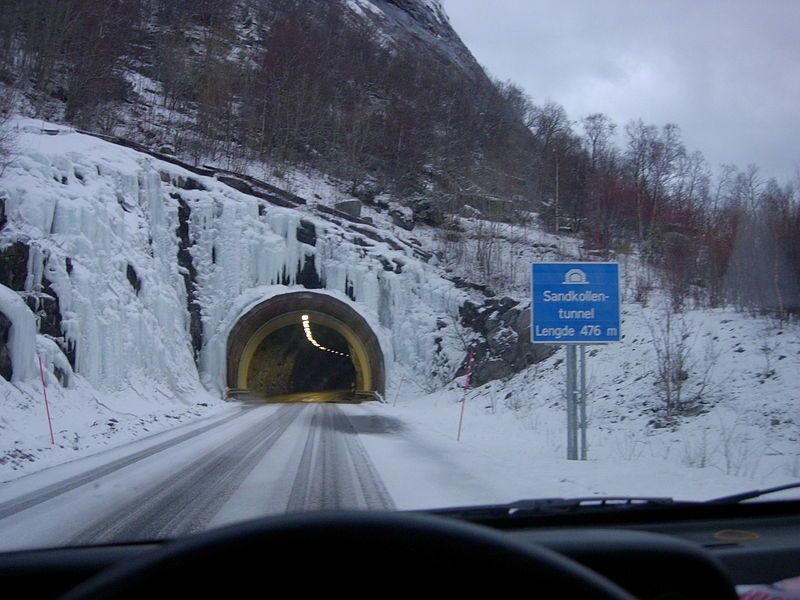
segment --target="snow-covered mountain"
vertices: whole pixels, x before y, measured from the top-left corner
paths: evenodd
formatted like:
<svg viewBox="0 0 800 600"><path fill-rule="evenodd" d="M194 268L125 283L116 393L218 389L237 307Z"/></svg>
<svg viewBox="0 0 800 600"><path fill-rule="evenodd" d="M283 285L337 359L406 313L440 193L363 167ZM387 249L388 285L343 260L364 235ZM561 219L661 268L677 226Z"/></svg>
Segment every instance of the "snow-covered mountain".
<svg viewBox="0 0 800 600"><path fill-rule="evenodd" d="M92 136L70 125L69 69L55 63L47 85L21 87L21 115L13 120L14 155L0 182L0 466L9 470L61 461L78 452L141 435L217 411L230 383L226 378L227 339L238 319L257 303L288 291L314 290L352 307L376 333L386 362L386 396L434 423L446 420L461 397L467 346L476 352L468 417L481 424L483 449L521 456L532 448L547 460L562 454L558 436L563 425L562 352L529 344L528 266L532 261L593 258L579 237L544 233L532 205L481 174L491 173L492 136L501 132L506 156L527 156L513 149L514 118L482 121L483 108L495 106L495 89L453 30L437 0L317 0L304 3L238 2L219 13L191 12L180 35L161 45L183 17L147 19L133 52L113 67L128 94L106 96L100 105L79 105L73 117L96 131ZM696 308L687 321L699 334L680 377L693 399L686 414L665 420L657 390L657 301L641 297L652 270L634 253L622 252L625 344L593 349L590 388L594 455L609 461L648 458L720 470L731 476L797 476L797 328L760 319L734 327L731 310ZM328 61L339 70L330 80L306 64L317 79L303 75L283 94L295 55L281 56L279 43L259 52L265 35L318 59L318 49L274 7L291 6L316 33L328 31L325 43L334 44L343 18L348 41L365 61ZM50 449L42 402L47 391L57 443ZM513 204L519 218L488 216L488 207ZM449 75L433 95L424 95L427 76ZM338 202L361 200L362 217L340 211ZM276 73L274 85L260 88L253 74ZM328 92L339 104L312 103ZM269 99L248 105L242 97ZM319 146L330 138L342 145ZM48 114L52 122L29 118Z"/></svg>

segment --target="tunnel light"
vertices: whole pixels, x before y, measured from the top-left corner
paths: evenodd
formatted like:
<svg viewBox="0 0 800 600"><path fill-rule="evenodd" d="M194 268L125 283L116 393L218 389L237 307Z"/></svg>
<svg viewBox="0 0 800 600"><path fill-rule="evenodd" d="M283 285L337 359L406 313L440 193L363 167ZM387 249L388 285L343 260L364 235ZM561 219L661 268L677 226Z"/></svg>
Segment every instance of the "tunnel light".
<svg viewBox="0 0 800 600"><path fill-rule="evenodd" d="M350 355L323 346L315 340L311 331L309 315L305 314L300 316L305 335L308 341L317 348L343 357L347 357Z"/></svg>

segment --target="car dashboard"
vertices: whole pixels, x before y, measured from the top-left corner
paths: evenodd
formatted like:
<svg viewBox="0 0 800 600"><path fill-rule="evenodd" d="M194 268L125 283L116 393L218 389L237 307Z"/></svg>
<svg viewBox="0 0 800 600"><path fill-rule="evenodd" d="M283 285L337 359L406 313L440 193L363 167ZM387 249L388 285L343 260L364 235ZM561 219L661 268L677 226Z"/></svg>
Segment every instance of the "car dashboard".
<svg viewBox="0 0 800 600"><path fill-rule="evenodd" d="M800 502L759 502L727 505L693 504L619 510L565 512L558 514L526 514L509 517L477 513L468 517L449 511L430 511L428 518L445 522L466 521L481 529L487 528L520 545L547 548L600 574L636 598L645 599L736 598L735 585L767 584L800 575ZM0 554L0 586L7 598L58 598L80 584L113 567L136 562L166 546L170 542L157 542L93 547L22 551ZM459 566L448 564L448 552L441 556L443 571L456 580L459 576ZM392 558L393 567L405 572L402 553ZM537 582L531 578L531 592L535 591ZM426 539L418 539L422 547Z"/></svg>
<svg viewBox="0 0 800 600"><path fill-rule="evenodd" d="M492 519L476 519L486 525L502 527L511 536L525 543L542 545L571 558L613 581L639 599L719 598L732 595L736 588L758 585L768 585L800 575L800 502L757 502L725 505L709 504L679 504L620 511L591 512L523 517L511 528Z"/></svg>

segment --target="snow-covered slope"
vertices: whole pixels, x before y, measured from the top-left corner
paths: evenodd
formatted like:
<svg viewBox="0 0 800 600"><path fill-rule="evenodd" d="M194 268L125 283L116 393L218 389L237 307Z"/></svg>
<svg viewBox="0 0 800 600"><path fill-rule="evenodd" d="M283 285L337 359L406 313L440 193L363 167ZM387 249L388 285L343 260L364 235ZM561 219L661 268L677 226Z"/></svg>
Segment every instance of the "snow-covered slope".
<svg viewBox="0 0 800 600"><path fill-rule="evenodd" d="M505 381L493 381L468 393L462 441L471 449L503 460L522 472L530 472L534 485L526 494L540 496L603 494L665 495L697 500L749 488L783 483L800 478L800 327L763 318L751 318L729 309L691 310L676 317L675 333L685 339L687 349L685 398L702 393L690 410L672 419L664 419L662 398L656 380L656 341L662 335L659 323L665 312L657 301L645 307L629 301L623 311L623 342L587 348L588 455L591 463L585 468L566 462L564 350ZM389 398L398 408L440 431L444 437L455 439L463 390L457 384L429 396L406 389Z"/></svg>
<svg viewBox="0 0 800 600"><path fill-rule="evenodd" d="M399 247L391 241L352 239L360 234L314 214L312 209L279 208L218 181L101 140L64 129L56 136L40 135L40 124L22 119L20 144L25 150L3 179L9 223L3 231L4 244L22 239L32 247L26 292L37 289L46 275L59 297L66 339L75 349L77 371L100 389L114 389L124 384L132 371L165 381L176 391L195 388L198 373L193 364L183 265L179 264L182 220L187 226L195 302L200 308L203 336L196 342L201 375L217 374L211 339L231 326L244 302L250 302L255 288L279 284L295 286L309 260L325 289L353 295L364 312L372 315L387 334L393 358L420 370L434 358L418 333L436 329L434 312L451 313L462 297L451 284L437 275L435 270L414 257L413 247ZM218 391L225 385L213 377L204 381L210 389ZM299 239L304 227L316 233L313 241Z"/></svg>
<svg viewBox="0 0 800 600"><path fill-rule="evenodd" d="M0 437L5 452L13 451L20 423L39 401L36 345L52 388L51 396L61 395L84 418L93 398L115 410L136 415L215 401L223 396L227 333L248 307L280 290L320 287L355 308L372 324L385 350L390 383L397 367L414 374L415 378L432 388L449 379L462 358L456 331L438 325L456 313L464 294L417 256L429 256L418 247L364 223L352 230L345 221L307 206L285 208L237 190L211 176L202 176L158 159L66 128L21 118L16 122L18 155L0 181L0 193L7 221L0 235L0 249L11 270L21 271L0 296L1 309L11 321L9 344L15 387L7 383ZM37 313L39 340L34 340L34 316L21 298ZM128 402L138 394L150 408Z"/></svg>

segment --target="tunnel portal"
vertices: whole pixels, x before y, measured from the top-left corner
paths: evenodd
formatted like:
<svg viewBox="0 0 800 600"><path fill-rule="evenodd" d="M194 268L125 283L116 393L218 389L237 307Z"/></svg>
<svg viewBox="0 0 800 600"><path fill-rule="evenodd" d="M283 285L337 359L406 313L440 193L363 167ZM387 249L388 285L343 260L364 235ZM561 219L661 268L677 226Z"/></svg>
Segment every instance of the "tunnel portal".
<svg viewBox="0 0 800 600"><path fill-rule="evenodd" d="M319 392L331 390L347 390L384 393L385 385L384 359L377 337L364 319L346 303L327 295L309 292L296 292L273 297L255 306L239 319L229 334L227 348L227 387L245 391L252 395L265 397L302 392Z"/></svg>

